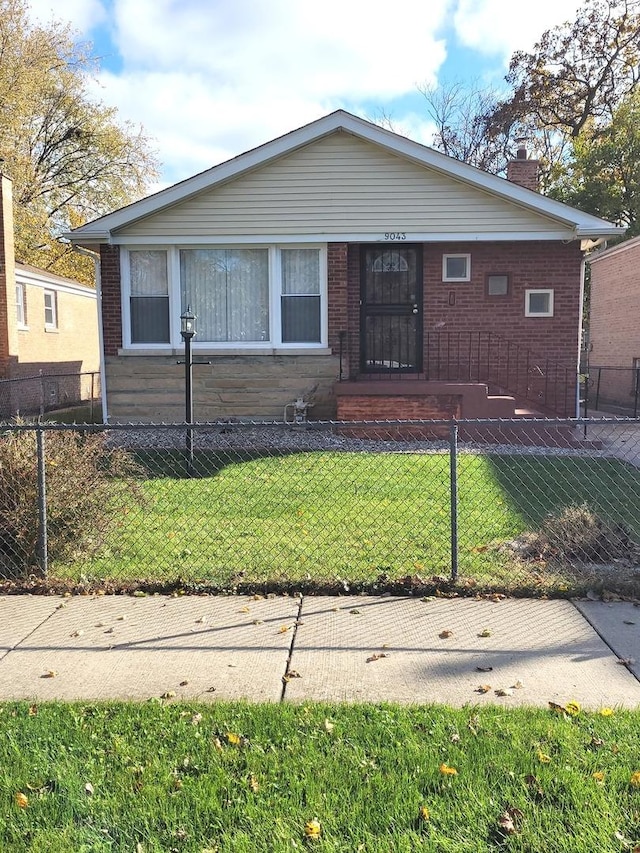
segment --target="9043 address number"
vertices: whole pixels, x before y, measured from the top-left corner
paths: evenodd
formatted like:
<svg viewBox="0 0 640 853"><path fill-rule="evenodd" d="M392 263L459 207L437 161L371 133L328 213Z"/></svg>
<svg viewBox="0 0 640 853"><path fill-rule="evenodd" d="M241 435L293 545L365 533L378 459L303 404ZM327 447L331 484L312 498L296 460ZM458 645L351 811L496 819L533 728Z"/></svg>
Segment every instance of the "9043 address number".
<svg viewBox="0 0 640 853"><path fill-rule="evenodd" d="M384 237L384 241L401 241L406 240L406 232L385 232Z"/></svg>

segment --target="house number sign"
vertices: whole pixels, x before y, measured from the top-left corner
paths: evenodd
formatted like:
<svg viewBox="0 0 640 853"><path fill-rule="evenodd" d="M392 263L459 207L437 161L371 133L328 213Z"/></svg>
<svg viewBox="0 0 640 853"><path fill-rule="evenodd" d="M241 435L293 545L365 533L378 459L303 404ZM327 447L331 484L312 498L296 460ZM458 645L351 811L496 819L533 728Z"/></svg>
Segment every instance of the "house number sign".
<svg viewBox="0 0 640 853"><path fill-rule="evenodd" d="M384 232L384 241L401 241L406 240L406 232Z"/></svg>

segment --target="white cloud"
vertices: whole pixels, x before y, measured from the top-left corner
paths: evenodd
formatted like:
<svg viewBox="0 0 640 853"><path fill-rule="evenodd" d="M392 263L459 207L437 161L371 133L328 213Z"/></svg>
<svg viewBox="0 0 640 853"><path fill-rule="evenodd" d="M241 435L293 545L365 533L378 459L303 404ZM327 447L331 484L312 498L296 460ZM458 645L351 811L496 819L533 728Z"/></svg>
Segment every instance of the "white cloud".
<svg viewBox="0 0 640 853"><path fill-rule="evenodd" d="M573 22L579 4L578 0L537 0L531 3L514 3L509 0L458 0L457 7L454 17L454 26L459 40L466 46L488 55L501 55L506 61L516 49L530 50L545 30L569 20Z"/></svg>
<svg viewBox="0 0 640 853"><path fill-rule="evenodd" d="M30 16L37 21L44 23L52 20L70 22L74 28L82 33L86 33L107 20L107 12L101 0L65 0L62 4L53 0L29 0Z"/></svg>
<svg viewBox="0 0 640 853"><path fill-rule="evenodd" d="M388 0L325 0L320 6L299 0L236 0L113 0L112 37L120 53L122 71L101 74L99 96L107 104L117 106L121 117L143 125L150 136L156 137L168 180L181 179L341 107L365 113L358 105L373 101L383 102L414 91L417 81L434 80L446 54L437 30L444 24L448 0L396 0L391 8Z"/></svg>

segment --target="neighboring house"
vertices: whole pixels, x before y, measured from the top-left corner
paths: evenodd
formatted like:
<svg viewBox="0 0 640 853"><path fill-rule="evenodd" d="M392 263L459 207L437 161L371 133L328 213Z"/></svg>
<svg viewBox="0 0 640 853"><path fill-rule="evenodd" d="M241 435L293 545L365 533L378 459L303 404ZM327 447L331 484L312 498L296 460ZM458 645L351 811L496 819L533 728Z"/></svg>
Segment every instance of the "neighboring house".
<svg viewBox="0 0 640 853"><path fill-rule="evenodd" d="M612 224L535 193L537 166L522 149L509 167L509 180L493 176L340 110L189 179L77 229L68 235L73 242L100 252L104 348L108 415L112 420L184 420L184 370L179 316L188 306L196 315L195 359L194 386L195 419L242 418L282 418L284 406L300 397L313 404L312 417L369 418L509 416L519 404L544 413L575 414L585 250L623 231Z"/></svg>
<svg viewBox="0 0 640 853"><path fill-rule="evenodd" d="M74 281L15 261L14 254L11 180L0 175L0 417L36 413L44 409L59 408L86 399L91 393L91 376L80 377L81 373L95 372L97 381L100 362L96 290ZM94 390L100 386L95 380Z"/></svg>
<svg viewBox="0 0 640 853"><path fill-rule="evenodd" d="M591 380L590 397L593 406L597 392L599 407L612 408L623 414L632 413L640 391L640 237L636 237L611 248L595 254L589 258L591 269L591 297L589 333L589 364Z"/></svg>

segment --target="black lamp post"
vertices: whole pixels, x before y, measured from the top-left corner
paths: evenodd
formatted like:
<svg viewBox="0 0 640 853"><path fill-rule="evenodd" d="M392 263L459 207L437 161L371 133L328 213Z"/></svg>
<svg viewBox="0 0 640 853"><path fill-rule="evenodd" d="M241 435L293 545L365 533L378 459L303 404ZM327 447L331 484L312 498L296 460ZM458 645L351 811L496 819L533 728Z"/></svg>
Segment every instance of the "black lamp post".
<svg viewBox="0 0 640 853"><path fill-rule="evenodd" d="M196 333L195 326L196 317L188 307L180 316L181 324L180 332L185 345L185 422L190 425L193 423L192 365L191 342ZM186 434L186 445L187 471L190 476L193 472L193 430L188 428Z"/></svg>

